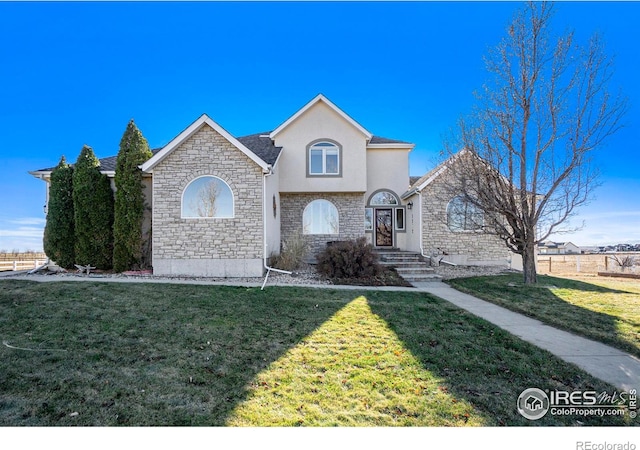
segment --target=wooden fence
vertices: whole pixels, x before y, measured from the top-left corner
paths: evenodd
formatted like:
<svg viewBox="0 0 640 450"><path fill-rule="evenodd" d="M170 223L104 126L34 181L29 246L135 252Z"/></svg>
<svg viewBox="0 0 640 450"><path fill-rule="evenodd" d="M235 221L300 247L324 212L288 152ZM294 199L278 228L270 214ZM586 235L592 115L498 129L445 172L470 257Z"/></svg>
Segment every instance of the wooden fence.
<svg viewBox="0 0 640 450"><path fill-rule="evenodd" d="M43 253L39 253L0 253L0 271L13 271L30 270L41 266L47 262L47 256Z"/></svg>
<svg viewBox="0 0 640 450"><path fill-rule="evenodd" d="M0 261L0 272L5 271L16 271L29 270L37 268L45 264L47 260L43 259L44 260L22 261L16 261L18 260L10 261Z"/></svg>
<svg viewBox="0 0 640 450"><path fill-rule="evenodd" d="M599 273L628 274L640 274L640 253L636 252L626 252L624 253L590 254L572 255L538 255L537 261L538 265L538 272L544 274L591 274L595 275ZM635 264L630 267L623 267L616 261L621 261L626 257L630 257L634 259Z"/></svg>

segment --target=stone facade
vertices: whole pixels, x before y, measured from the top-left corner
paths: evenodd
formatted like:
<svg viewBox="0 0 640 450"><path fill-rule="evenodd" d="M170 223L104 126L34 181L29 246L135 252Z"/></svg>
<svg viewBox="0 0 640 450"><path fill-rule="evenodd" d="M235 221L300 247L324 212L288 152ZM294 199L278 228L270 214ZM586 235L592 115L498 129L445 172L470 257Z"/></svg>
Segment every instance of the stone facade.
<svg viewBox="0 0 640 450"><path fill-rule="evenodd" d="M205 124L199 131L185 141L154 168L153 175L153 265L155 274L215 276L262 276L263 238L262 207L262 169L222 136ZM231 189L234 199L234 218L209 218L181 219L182 194L189 183L199 176L212 175L225 181Z"/></svg>
<svg viewBox="0 0 640 450"><path fill-rule="evenodd" d="M510 253L504 243L497 236L471 231L451 231L447 224L447 207L452 197L451 188L446 182L446 173L435 179L422 193L422 220L423 232L422 237L425 254L429 255L446 253L445 259L456 264L467 265L508 265L510 260Z"/></svg>
<svg viewBox="0 0 640 450"><path fill-rule="evenodd" d="M322 199L330 201L337 209L339 217L339 235L303 235L310 245L310 256L315 256L326 247L328 241L349 240L364 236L364 193L281 193L280 197L281 205L281 230L282 240L286 242L289 237L296 234L302 234L302 222L304 209L313 200Z"/></svg>

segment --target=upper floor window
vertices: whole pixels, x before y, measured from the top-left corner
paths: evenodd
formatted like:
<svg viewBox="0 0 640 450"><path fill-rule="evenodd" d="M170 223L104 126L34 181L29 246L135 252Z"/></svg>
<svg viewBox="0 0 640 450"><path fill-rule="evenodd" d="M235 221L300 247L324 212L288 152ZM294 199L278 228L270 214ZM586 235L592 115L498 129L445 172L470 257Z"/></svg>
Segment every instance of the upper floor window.
<svg viewBox="0 0 640 450"><path fill-rule="evenodd" d="M482 228L484 220L484 216L481 209L469 202L465 201L463 197L459 196L451 200L447 207L447 222L448 226L451 231L477 231Z"/></svg>
<svg viewBox="0 0 640 450"><path fill-rule="evenodd" d="M308 160L309 164L308 170L309 175L340 175L340 147L334 143L325 141L313 143L309 148Z"/></svg>
<svg viewBox="0 0 640 450"><path fill-rule="evenodd" d="M202 176L190 182L184 190L182 198L181 218L234 218L234 203L233 194L230 188L226 182L219 178L214 176Z"/></svg>
<svg viewBox="0 0 640 450"><path fill-rule="evenodd" d="M339 217L337 208L329 201L323 199L319 199L311 202L306 206L303 212L303 234L338 234L339 228Z"/></svg>

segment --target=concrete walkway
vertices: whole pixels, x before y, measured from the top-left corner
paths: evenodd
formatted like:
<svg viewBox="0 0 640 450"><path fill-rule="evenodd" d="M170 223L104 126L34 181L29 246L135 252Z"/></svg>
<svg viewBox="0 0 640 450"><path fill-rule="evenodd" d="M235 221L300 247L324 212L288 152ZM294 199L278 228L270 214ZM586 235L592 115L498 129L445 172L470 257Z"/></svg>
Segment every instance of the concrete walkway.
<svg viewBox="0 0 640 450"><path fill-rule="evenodd" d="M456 290L442 282L433 282L413 283L418 289L448 301L504 329L514 335L543 349L568 362L573 363L590 374L623 390L640 389L640 359L622 351L592 340L577 336L571 333L548 326L537 320L522 315Z"/></svg>
<svg viewBox="0 0 640 450"><path fill-rule="evenodd" d="M355 290L374 290L415 292L419 291L428 293L443 299L484 319L520 338L550 352L561 359L574 364L594 376L623 390L640 389L640 359L622 351L594 341L546 325L539 321L511 311L454 289L439 280L427 282L413 282L415 288L399 287L376 287L304 284L268 283L267 288L271 286L287 286ZM226 285L252 287L260 287L262 283L250 282L241 282L171 279L102 278L97 276L57 277L11 272L11 276L4 272L0 278L8 278L42 282L65 281L91 281L125 283L129 282L166 283L206 285Z"/></svg>

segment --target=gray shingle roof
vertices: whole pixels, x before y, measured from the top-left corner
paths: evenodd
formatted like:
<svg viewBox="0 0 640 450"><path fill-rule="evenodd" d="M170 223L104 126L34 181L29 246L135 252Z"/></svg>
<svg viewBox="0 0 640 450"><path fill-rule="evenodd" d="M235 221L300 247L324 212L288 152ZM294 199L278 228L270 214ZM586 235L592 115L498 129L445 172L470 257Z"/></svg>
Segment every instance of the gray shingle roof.
<svg viewBox="0 0 640 450"><path fill-rule="evenodd" d="M371 144L391 144L395 143L400 144L410 144L409 142L392 139L387 138L378 136L373 136L370 141Z"/></svg>
<svg viewBox="0 0 640 450"><path fill-rule="evenodd" d="M278 147L274 146L273 142L269 137L269 132L259 133L237 138L241 143L269 165L274 165L283 147Z"/></svg>
<svg viewBox="0 0 640 450"><path fill-rule="evenodd" d="M274 165L283 147L276 147L273 142L269 137L270 132L264 132L237 138L240 143L241 143L269 165ZM117 156L112 156L99 159L101 171L112 172L116 170L116 162ZM407 142L377 136L373 136L369 142L373 144L392 144L394 143L407 144ZM39 171L45 172L52 171L55 167L40 169ZM154 155L163 148L156 148L151 151Z"/></svg>
<svg viewBox="0 0 640 450"><path fill-rule="evenodd" d="M115 172L116 167L117 155L116 156L112 156L99 159L100 167L101 171L106 172ZM38 172L49 172L54 170L56 166L48 168L40 169L39 168ZM151 150L154 155L163 148L157 148ZM73 164L70 165L73 166Z"/></svg>

